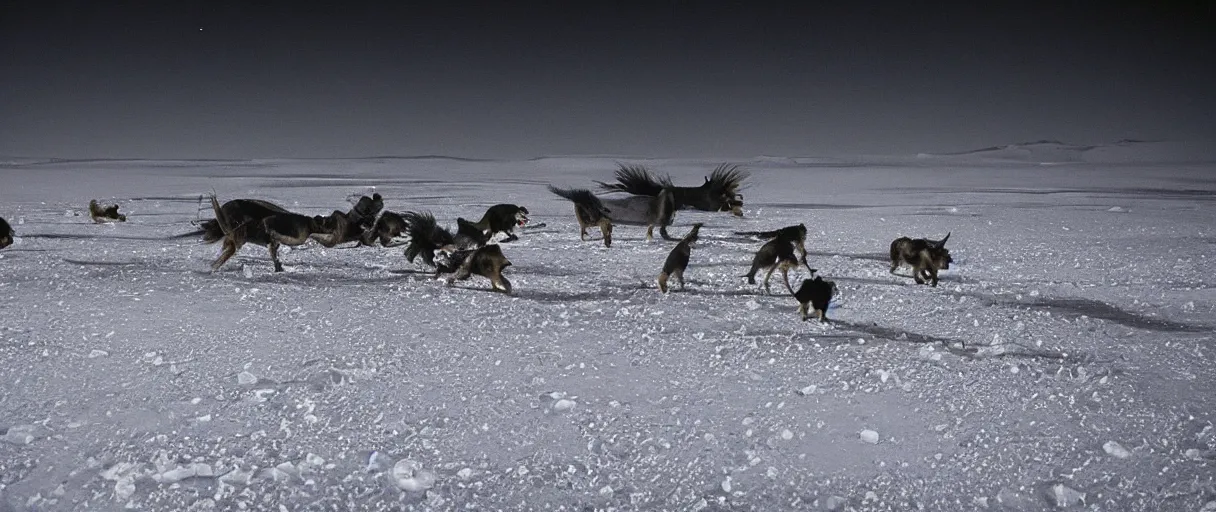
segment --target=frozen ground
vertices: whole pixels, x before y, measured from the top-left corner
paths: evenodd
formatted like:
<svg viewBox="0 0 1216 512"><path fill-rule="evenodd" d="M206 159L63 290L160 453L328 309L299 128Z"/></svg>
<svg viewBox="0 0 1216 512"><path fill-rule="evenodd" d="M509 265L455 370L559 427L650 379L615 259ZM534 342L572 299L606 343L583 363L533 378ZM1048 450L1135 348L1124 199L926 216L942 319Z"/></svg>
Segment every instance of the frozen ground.
<svg viewBox="0 0 1216 512"><path fill-rule="evenodd" d="M960 154L888 158L759 158L741 163L752 171L745 218L681 210L673 234L703 220L702 243L694 249L687 290L662 297L653 281L672 242L645 242L641 228L618 227L613 248L579 240L570 204L544 191L544 185L588 186L611 177L614 158L554 158L509 162L433 158L252 161L12 161L0 166L0 211L20 237L0 258L0 510L608 510L1040 510L1062 505L1091 510L1216 510L1216 279L1216 171L1211 164L1145 162L1135 142L1098 149L1043 142ZM520 241L504 244L516 296L489 293L484 278L446 287L403 260L400 249L302 247L282 256L289 271L274 275L265 249L248 245L217 274L206 271L219 248L169 236L191 231L201 193L270 199L307 214L349 208L347 197L375 186L392 210L427 209L449 225L500 201L524 204L541 227L522 230ZM729 233L807 223L813 264L842 289L829 326L797 321L795 301L783 294L766 295L740 278L759 243ZM956 263L936 290L887 273L884 252L897 235L939 237L948 232ZM717 161L627 159L696 185ZM89 198L120 202L130 222L98 226L82 215Z"/></svg>

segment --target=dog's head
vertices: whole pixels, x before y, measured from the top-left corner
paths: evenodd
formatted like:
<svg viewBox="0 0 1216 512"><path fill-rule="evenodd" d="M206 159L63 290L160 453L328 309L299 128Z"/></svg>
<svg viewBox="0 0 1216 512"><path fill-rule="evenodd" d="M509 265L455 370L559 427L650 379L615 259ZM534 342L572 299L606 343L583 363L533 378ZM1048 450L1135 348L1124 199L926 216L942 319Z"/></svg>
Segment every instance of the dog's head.
<svg viewBox="0 0 1216 512"><path fill-rule="evenodd" d="M517 226L524 226L529 220L528 216L530 212L524 207L520 206L515 214L515 222Z"/></svg>
<svg viewBox="0 0 1216 512"><path fill-rule="evenodd" d="M807 236L807 228L804 223L801 223L795 227L792 234L795 240L805 241Z"/></svg>
<svg viewBox="0 0 1216 512"><path fill-rule="evenodd" d="M930 258L935 266L940 269L949 269L950 265L953 261L948 249L944 246L949 237L949 232L943 239L929 244L928 251Z"/></svg>
<svg viewBox="0 0 1216 512"><path fill-rule="evenodd" d="M743 204L742 195L736 195L732 197L728 196L724 197L722 211L728 211L737 217L743 217Z"/></svg>
<svg viewBox="0 0 1216 512"><path fill-rule="evenodd" d="M703 224L704 223L695 223L689 232L684 238L690 246L696 244L699 239L699 231Z"/></svg>

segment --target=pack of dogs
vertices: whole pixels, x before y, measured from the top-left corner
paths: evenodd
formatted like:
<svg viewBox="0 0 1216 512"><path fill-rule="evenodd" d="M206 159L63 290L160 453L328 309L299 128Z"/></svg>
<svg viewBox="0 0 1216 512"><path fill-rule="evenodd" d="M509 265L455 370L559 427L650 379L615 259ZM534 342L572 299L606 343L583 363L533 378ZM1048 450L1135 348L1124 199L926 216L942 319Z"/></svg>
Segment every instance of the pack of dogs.
<svg viewBox="0 0 1216 512"><path fill-rule="evenodd" d="M489 207L477 222L457 217L455 231L441 225L432 213L425 211L387 212L382 195L361 196L349 211L334 210L328 216L299 214L267 200L239 198L222 202L213 192L208 198L214 218L196 223L199 229L172 238L199 237L204 244L221 243L222 250L209 267L216 272L247 244L266 247L276 273L285 270L279 258L280 246L298 247L312 240L329 249L352 241L357 246L404 247L404 258L411 263L420 258L422 264L434 269L435 280L445 276L448 286L476 275L490 280L491 290L511 295L512 285L502 272L512 265L499 244L518 240L515 229L529 224L528 208L514 204L497 204ZM604 248L612 248L613 225L646 226L646 241L652 240L655 226L664 240L677 242L664 260L657 280L659 292L667 294L672 278L682 291L694 248L700 238L703 223L695 223L681 239L668 234L677 211L690 209L743 216L742 187L749 174L725 163L706 176L703 185L688 187L674 185L670 176L657 177L642 166L619 165L615 183L597 182L605 195L598 195L585 188L547 187L553 193L573 203L581 241L588 241L587 228L600 227ZM749 271L742 276L755 286L757 273L764 271L763 288L771 295L770 280L779 270L786 290L798 303L798 316L804 321L813 316L821 322L829 322L827 312L840 291L835 282L823 279L807 260L805 223L767 231L736 231L732 233L764 242L753 255ZM901 236L890 243L890 274L906 264L915 283L937 287L940 271L949 269L953 260L946 246L950 233L940 240ZM94 223L126 222L117 204L103 205L92 199L87 210ZM13 244L16 234L8 222L0 216L0 250ZM802 265L810 273L795 292L789 281L789 271Z"/></svg>

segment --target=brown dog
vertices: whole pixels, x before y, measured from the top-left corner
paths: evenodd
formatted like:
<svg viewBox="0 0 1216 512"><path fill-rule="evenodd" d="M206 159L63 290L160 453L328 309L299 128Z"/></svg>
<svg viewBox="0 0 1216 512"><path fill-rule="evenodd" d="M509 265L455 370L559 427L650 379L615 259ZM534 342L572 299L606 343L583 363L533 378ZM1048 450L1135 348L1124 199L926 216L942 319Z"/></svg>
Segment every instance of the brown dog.
<svg viewBox="0 0 1216 512"><path fill-rule="evenodd" d="M939 270L949 269L949 265L953 261L945 244L949 237L949 232L944 239L937 241L925 239L913 239L906 237L897 238L890 246L890 256L891 260L890 273L894 274L897 269L901 264L905 263L912 267L914 280L918 284L925 284L927 279L931 282L931 286L936 287L938 283L938 274Z"/></svg>
<svg viewBox="0 0 1216 512"><path fill-rule="evenodd" d="M668 289L667 284L669 277L675 277L682 291L685 285L683 275L689 263L692 247L697 241L702 223L695 223L690 231L670 252L666 259L662 270L658 277L659 290L663 293L667 293Z"/></svg>
<svg viewBox="0 0 1216 512"><path fill-rule="evenodd" d="M311 238L330 248L337 244L338 238L333 232L334 224L321 216L311 217L290 212L266 201L237 199L226 202L222 207L214 195L210 195L211 203L216 216L216 223L223 235L223 251L211 267L216 271L247 242L268 247L276 272L283 272L283 267L278 258L278 249L280 245L299 246Z"/></svg>
<svg viewBox="0 0 1216 512"><path fill-rule="evenodd" d="M498 244L491 244L472 250L456 251L444 262L439 265L439 272L453 271L453 275L447 279L447 285L452 285L454 281L463 281L474 275L479 275L490 279L493 290L508 294L512 294L512 286L502 273L504 269L512 264L503 254Z"/></svg>
<svg viewBox="0 0 1216 512"><path fill-rule="evenodd" d="M95 223L118 222L126 222L126 216L118 213L118 204L101 206L95 199L90 201L89 206L90 217Z"/></svg>

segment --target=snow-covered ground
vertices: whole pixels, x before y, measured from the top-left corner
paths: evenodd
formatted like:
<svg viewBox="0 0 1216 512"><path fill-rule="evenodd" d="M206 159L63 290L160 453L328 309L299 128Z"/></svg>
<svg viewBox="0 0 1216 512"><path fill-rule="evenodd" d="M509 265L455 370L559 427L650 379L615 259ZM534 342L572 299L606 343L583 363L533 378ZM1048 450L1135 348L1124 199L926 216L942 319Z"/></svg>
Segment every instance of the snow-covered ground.
<svg viewBox="0 0 1216 512"><path fill-rule="evenodd" d="M704 221L683 292L660 295L654 280L673 242L644 240L644 229L620 225L612 248L579 240L571 204L545 191L544 185L583 186L610 179L617 160L647 165L683 184L697 184L719 162L585 157L490 161L426 158L236 161L10 161L0 165L0 214L13 224L19 240L0 255L0 510L454 510L1040 510L1061 504L1092 510L1216 510L1216 277L1216 170L1211 164L1128 159L1147 145L1133 142L1096 149L1042 142L952 155L810 158L764 157L738 162L751 171L745 216L679 211L673 235ZM479 276L450 288L403 260L400 248L323 248L313 243L282 255L287 272L274 274L264 247L247 246L218 273L207 271L219 247L169 236L192 231L202 193L270 199L302 213L327 214L374 186L391 210L430 210L449 227L499 201L523 204L537 225L503 246L516 295L494 294ZM828 325L798 321L795 302L775 282L770 296L741 279L759 242L730 234L800 223L808 225L811 263L842 290ZM887 273L889 241L901 235L939 238L948 232L955 263L935 289ZM122 224L92 224L84 209L90 198L119 203L130 220Z"/></svg>

